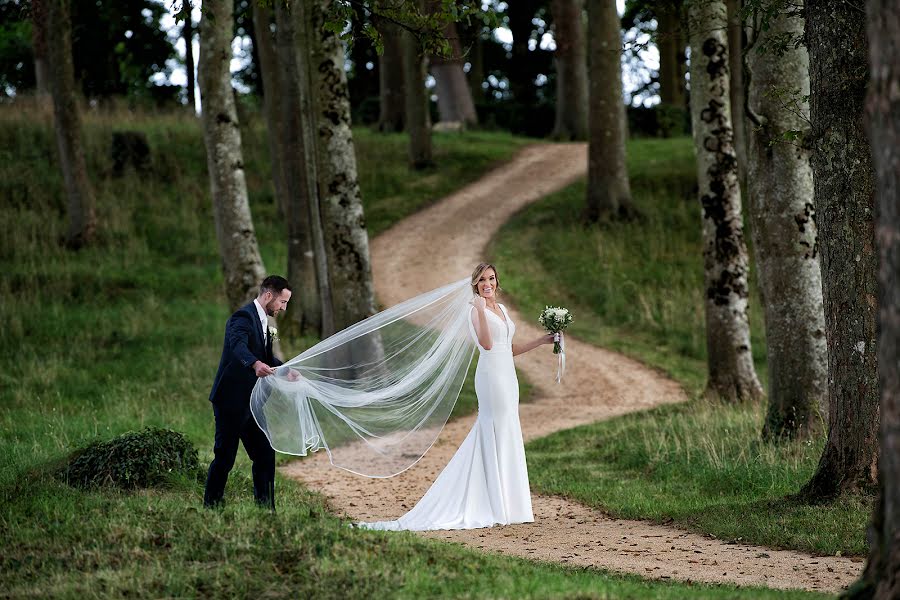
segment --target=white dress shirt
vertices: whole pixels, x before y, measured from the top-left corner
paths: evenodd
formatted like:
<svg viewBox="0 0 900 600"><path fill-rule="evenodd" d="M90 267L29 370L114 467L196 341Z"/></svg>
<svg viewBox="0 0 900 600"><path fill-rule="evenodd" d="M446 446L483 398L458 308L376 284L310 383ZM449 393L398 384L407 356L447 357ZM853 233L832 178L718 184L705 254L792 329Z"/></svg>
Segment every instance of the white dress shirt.
<svg viewBox="0 0 900 600"><path fill-rule="evenodd" d="M265 311L256 298L254 302L261 324L263 333L264 343L267 343L268 329L267 325L268 323L268 318Z"/></svg>

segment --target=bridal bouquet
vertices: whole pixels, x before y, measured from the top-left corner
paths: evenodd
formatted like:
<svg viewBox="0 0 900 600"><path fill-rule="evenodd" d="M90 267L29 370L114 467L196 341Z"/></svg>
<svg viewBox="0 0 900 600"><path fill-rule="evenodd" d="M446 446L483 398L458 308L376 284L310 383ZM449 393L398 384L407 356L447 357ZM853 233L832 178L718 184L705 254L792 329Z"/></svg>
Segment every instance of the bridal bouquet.
<svg viewBox="0 0 900 600"><path fill-rule="evenodd" d="M560 354L563 350L560 343L560 333L572 322L573 318L568 309L559 307L553 307L547 306L538 318L540 324L551 333L555 334L554 348L553 350L554 354Z"/></svg>

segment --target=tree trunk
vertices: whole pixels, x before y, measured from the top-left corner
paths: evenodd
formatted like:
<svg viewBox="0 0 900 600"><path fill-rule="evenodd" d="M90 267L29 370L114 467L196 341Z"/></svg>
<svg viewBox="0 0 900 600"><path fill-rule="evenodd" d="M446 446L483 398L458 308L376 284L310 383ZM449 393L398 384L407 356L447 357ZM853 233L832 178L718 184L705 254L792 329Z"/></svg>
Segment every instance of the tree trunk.
<svg viewBox="0 0 900 600"><path fill-rule="evenodd" d="M187 79L187 84L186 89L187 93L188 105L191 111L196 111L195 80L195 67L193 51L194 28L190 9L188 7L182 33L185 44L185 67Z"/></svg>
<svg viewBox="0 0 900 600"><path fill-rule="evenodd" d="M743 69L744 35L741 14L741 0L726 0L728 15L728 40L730 83L730 97L731 111L733 118L734 142L738 164L738 174L741 184L746 184L747 154L747 142L744 112L745 89Z"/></svg>
<svg viewBox="0 0 900 600"><path fill-rule="evenodd" d="M679 2L672 4L666 3L657 10L657 43L660 59L659 79L661 104L676 107L683 110L687 106L685 90L685 44L681 21L681 4Z"/></svg>
<svg viewBox="0 0 900 600"><path fill-rule="evenodd" d="M880 495L870 532L871 545L869 560L863 580L878 599L891 599L900 596L900 477L900 223L900 107L900 11L895 3L887 0L869 0L868 5L868 26L871 73L867 104L869 136L877 174L878 216L876 237L880 258L879 279L878 351L881 410L881 456L879 466Z"/></svg>
<svg viewBox="0 0 900 600"><path fill-rule="evenodd" d="M470 89L473 97L473 102L477 103L484 100L484 90L483 86L485 79L484 50L484 41L481 34L479 25L475 29L475 36L473 40L469 54L470 69L467 75Z"/></svg>
<svg viewBox="0 0 900 600"><path fill-rule="evenodd" d="M626 136L625 109L622 91L621 57L622 43L619 17L614 0L588 0L589 66L589 159L585 217L588 223L628 217L633 213L629 180L627 171L625 146Z"/></svg>
<svg viewBox="0 0 900 600"><path fill-rule="evenodd" d="M376 313L368 241L358 180L350 117L350 106L343 44L337 35L324 27L332 0L312 0L302 4L304 14L305 32L302 37L306 43L307 71L310 81L311 132L316 132L313 151L307 155L307 164L314 163L327 261L328 284L331 294L331 323L323 316L323 335L329 335L327 324L336 332ZM308 170L308 177L313 177L313 172Z"/></svg>
<svg viewBox="0 0 900 600"><path fill-rule="evenodd" d="M582 0L552 0L551 7L554 25L554 35L556 42L555 61L557 77L556 112L555 125L551 137L561 140L586 140L588 136L588 95L585 29Z"/></svg>
<svg viewBox="0 0 900 600"><path fill-rule="evenodd" d="M272 17L269 9L254 1L252 8L256 42L258 46L259 66L260 75L263 83L263 110L267 126L268 142L273 184L276 202L280 214L284 217L287 200L284 181L284 156L279 148L278 139L283 129L280 102L283 94L274 38L271 31Z"/></svg>
<svg viewBox="0 0 900 600"><path fill-rule="evenodd" d="M443 32L450 45L451 57L431 56L431 72L435 79L439 121L443 123L461 123L463 127L476 125L478 121L471 92L463 67L463 55L456 24L450 21L445 27Z"/></svg>
<svg viewBox="0 0 900 600"><path fill-rule="evenodd" d="M32 48L34 56L34 65L36 81L36 96L43 97L50 94L50 78L48 58L47 25L47 7L44 0L31 0L32 36Z"/></svg>
<svg viewBox="0 0 900 600"><path fill-rule="evenodd" d="M231 48L233 25L232 21L233 1L212 3L204 8L204 14L200 24L201 34L201 50L199 60L199 78L202 102L202 118L217 236L223 265L226 293L231 309L235 310L256 295L257 288L265 273L255 234L247 195L241 139L230 72Z"/></svg>
<svg viewBox="0 0 900 600"><path fill-rule="evenodd" d="M50 83L54 109L54 126L67 201L69 221L66 244L69 248L77 249L92 242L96 231L95 201L88 177L83 147L81 126L74 75L71 37L70 0L51 0L45 4L47 22L46 29L49 48Z"/></svg>
<svg viewBox="0 0 900 600"><path fill-rule="evenodd" d="M409 148L409 164L412 169L423 169L433 165L430 118L425 83L426 66L418 41L411 33L403 31L403 57L404 79L406 83L405 112L406 127L410 137Z"/></svg>
<svg viewBox="0 0 900 600"><path fill-rule="evenodd" d="M699 197L701 205L704 253L705 304L709 377L706 394L728 401L738 401L760 398L763 393L752 362L748 316L748 255L744 239L740 191L738 183L729 100L729 68L726 32L727 16L724 0L693 0L689 7L689 23L691 43L691 104L694 144L697 158Z"/></svg>
<svg viewBox="0 0 900 600"><path fill-rule="evenodd" d="M379 89L380 113L377 127L378 131L391 133L404 131L405 125L405 106L406 98L404 74L404 49L403 32L398 26L390 22L382 20L377 20L376 25L382 37L384 48L383 52L379 59Z"/></svg>
<svg viewBox="0 0 900 600"><path fill-rule="evenodd" d="M286 312L285 329L288 336L321 336L323 327L323 306L322 293L327 277L323 270L325 262L323 242L315 245L310 203L317 202L315 182L309 180L307 172L308 153L304 139L304 108L301 95L301 76L295 32L296 17L285 3L277 1L274 5L276 21L276 45L279 83L281 92L278 105L273 111L280 114L276 152L281 158L285 199L284 207L287 224L288 254L288 278L295 290L294 302L290 303Z"/></svg>
<svg viewBox="0 0 900 600"><path fill-rule="evenodd" d="M802 102L794 112L772 94L785 89L796 89L801 96L809 96L809 59L805 47L788 49L782 56L751 50L748 55L750 117L755 123L749 139L748 170L750 212L759 283L764 301L767 353L769 368L768 412L763 431L763 439L804 438L821 431L827 405L827 360L817 235L813 205L813 183L808 151L799 144L792 144L780 139L784 132L805 129L808 121L808 105ZM803 33L803 17L780 13L766 31L748 31L757 47L776 36Z"/></svg>
<svg viewBox="0 0 900 600"><path fill-rule="evenodd" d="M537 101L537 96L534 78L535 70L532 64L531 55L529 48L530 39L534 28L533 21L539 6L545 4L544 0L518 0L508 3L507 11L507 25L513 36L511 55L507 65L507 73L509 81L509 88L515 103L527 108L535 105Z"/></svg>
<svg viewBox="0 0 900 600"><path fill-rule="evenodd" d="M880 494L870 529L870 553L865 573L853 597L890 600L900 597L900 201L900 75L900 8L894 0L868 0L869 63L872 70L867 100L868 130L877 177L878 216L876 234L879 256L879 306L877 339L881 412L881 457L879 463L879 480Z"/></svg>
<svg viewBox="0 0 900 600"><path fill-rule="evenodd" d="M868 77L865 13L855 5L815 0L807 2L806 43L810 57L812 162L816 220L819 231L828 360L829 400L828 438L816 472L800 493L809 500L826 499L847 491L871 490L876 484L879 407L875 329L877 264L874 243L874 205L875 181L869 143L863 127L864 96Z"/></svg>

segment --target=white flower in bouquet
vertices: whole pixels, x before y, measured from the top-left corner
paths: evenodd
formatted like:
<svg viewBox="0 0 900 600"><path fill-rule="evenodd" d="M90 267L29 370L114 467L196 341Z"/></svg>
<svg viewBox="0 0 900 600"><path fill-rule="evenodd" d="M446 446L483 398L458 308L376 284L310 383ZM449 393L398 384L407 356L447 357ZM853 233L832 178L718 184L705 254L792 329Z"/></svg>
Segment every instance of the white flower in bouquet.
<svg viewBox="0 0 900 600"><path fill-rule="evenodd" d="M563 331L573 320L572 315L567 308L546 306L537 320L548 332L557 334ZM558 335L554 344L554 354L559 354L561 351Z"/></svg>

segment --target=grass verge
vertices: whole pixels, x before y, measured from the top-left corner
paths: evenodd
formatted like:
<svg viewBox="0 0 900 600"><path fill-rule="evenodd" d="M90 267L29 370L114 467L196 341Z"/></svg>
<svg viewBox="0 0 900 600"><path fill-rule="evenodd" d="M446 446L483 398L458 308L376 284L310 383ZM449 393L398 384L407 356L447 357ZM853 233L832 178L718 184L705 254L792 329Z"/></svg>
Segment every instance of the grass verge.
<svg viewBox="0 0 900 600"><path fill-rule="evenodd" d="M97 245L77 253L66 252L57 244L65 229L65 210L48 119L0 106L0 270L0 366L0 586L5 597L230 597L315 598L419 597L814 598L819 595L658 582L483 554L414 536L352 530L330 513L320 496L279 477L277 515L256 509L250 496L249 464L241 452L226 493L228 507L221 512L201 511L202 484L185 480L165 490L125 493L104 490L82 491L65 486L49 474L71 451L89 441L152 425L180 430L200 448L202 461L210 460L214 421L206 398L219 356L223 323L227 317L205 173L205 159L198 121L191 116L87 115L85 121L86 155L96 194L100 236ZM496 161L507 158L518 142L502 135L436 136L437 154L459 169L410 175L392 159L403 140L360 133L358 150L363 194L372 215L383 209L382 227L461 182L460 169L471 179ZM255 223L266 265L276 272L284 269L283 225L272 200L263 128L252 122L243 127L245 165ZM112 177L108 155L111 132L134 128L147 134L154 158L147 173ZM401 202L394 200L406 183L419 189ZM369 176L373 169L389 171L392 176Z"/></svg>
<svg viewBox="0 0 900 600"><path fill-rule="evenodd" d="M824 440L770 447L759 442L765 408L757 405L727 406L694 400L683 406L667 407L555 434L528 445L529 472L534 490L570 497L620 517L669 522L729 539L826 554L863 554L866 550L864 531L870 512L868 498L846 498L833 504L811 507L786 499L808 480L816 465ZM628 146L628 162L634 201L643 218L635 222L586 227L580 223L584 200L584 182L577 183L522 211L502 228L491 250L504 276L504 287L525 314L536 314L547 304L568 306L576 317L569 331L584 341L617 350L670 374L696 399L705 385L706 362L700 218L695 196L696 175L690 139L634 140ZM763 381L766 373L764 333L758 294L753 289L750 316L754 360Z"/></svg>

